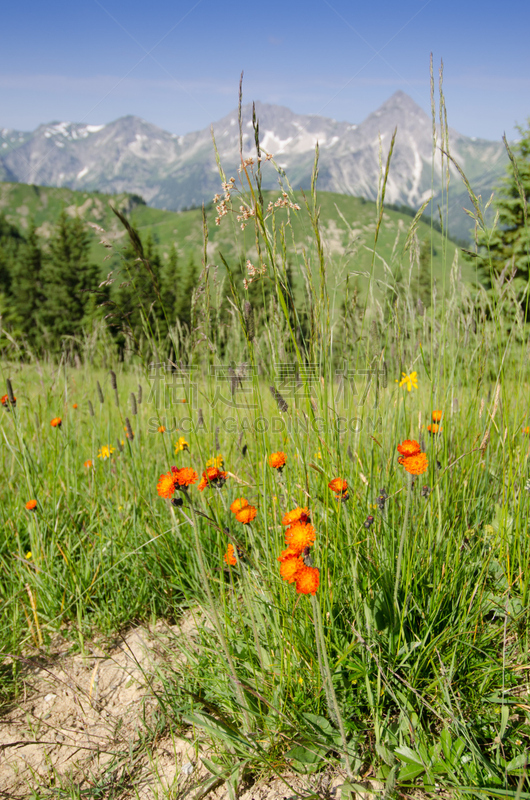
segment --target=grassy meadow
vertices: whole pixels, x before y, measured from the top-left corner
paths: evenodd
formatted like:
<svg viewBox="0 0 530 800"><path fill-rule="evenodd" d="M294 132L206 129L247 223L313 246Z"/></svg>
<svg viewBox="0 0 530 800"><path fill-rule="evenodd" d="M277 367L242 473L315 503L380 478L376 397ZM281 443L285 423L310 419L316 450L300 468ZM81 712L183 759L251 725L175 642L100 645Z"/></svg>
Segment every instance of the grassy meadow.
<svg viewBox="0 0 530 800"><path fill-rule="evenodd" d="M510 276L493 277L489 290L466 279L472 271L452 244L430 228L429 293L419 285L421 223L411 219L401 239L391 210L392 231L384 227L384 179L378 205L344 198L343 218L370 228L371 244L349 252L355 237L343 222L340 254L328 242L337 239L333 197L308 192L307 203L286 188L287 205L268 211L269 197L260 198L258 166L245 164L230 196L219 226L207 219L204 264L214 239L238 252L239 204L251 210L245 227L248 281L263 289L263 301L242 302L226 255L224 283L216 283L206 265L193 299L193 326L163 339L145 322L148 356L113 362L110 338L101 326L88 336L76 359L67 354L57 363L1 363L5 396L0 415L0 516L2 695L6 708L20 697L25 657L49 651L59 635L79 650L140 622L177 621L190 612L201 618L192 643L176 636L173 645L180 658L160 664L157 700L163 725L215 744L217 757L205 765L232 792L264 775L314 775L329 769L343 776L342 798L352 797L378 779L385 797L417 796L529 798L528 763L530 704L528 700L530 434L528 327ZM285 274L288 262L306 299L302 315ZM66 791L37 796L102 797L70 784ZM221 350L215 334L221 324L228 330ZM220 316L221 292L230 298Z"/></svg>

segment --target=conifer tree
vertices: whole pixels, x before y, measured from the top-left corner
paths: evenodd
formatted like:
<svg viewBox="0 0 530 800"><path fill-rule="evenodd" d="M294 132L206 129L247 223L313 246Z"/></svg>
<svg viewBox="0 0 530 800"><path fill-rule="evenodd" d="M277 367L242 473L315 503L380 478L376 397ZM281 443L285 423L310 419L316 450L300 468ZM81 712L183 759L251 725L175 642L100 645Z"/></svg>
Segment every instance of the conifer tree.
<svg viewBox="0 0 530 800"><path fill-rule="evenodd" d="M415 301L419 301L424 308L428 308L431 304L432 287L431 286L431 245L429 239L424 239L420 244L418 271L413 282L412 289L413 296Z"/></svg>
<svg viewBox="0 0 530 800"><path fill-rule="evenodd" d="M9 223L3 214L0 214L0 293L8 295L10 291L12 279L12 266L17 257L18 251L24 240L17 228Z"/></svg>
<svg viewBox="0 0 530 800"><path fill-rule="evenodd" d="M198 272L193 255L190 254L185 274L181 280L182 290L176 304L176 315L182 324L189 326L191 322L191 307L193 292L197 285L198 281Z"/></svg>
<svg viewBox="0 0 530 800"><path fill-rule="evenodd" d="M12 268L11 300L18 322L17 326L29 340L32 345L36 345L39 341L40 333L37 320L46 298L43 289L42 277L43 255L39 240L34 223L32 223L26 242L20 247Z"/></svg>
<svg viewBox="0 0 530 800"><path fill-rule="evenodd" d="M160 275L160 288L162 305L170 325L174 324L177 315L179 299L182 292L181 280L177 250L174 243L170 250L167 261L161 266Z"/></svg>
<svg viewBox="0 0 530 800"><path fill-rule="evenodd" d="M499 214L498 226L489 234L481 232L478 238L480 256L479 265L483 270L487 284L491 269L498 274L508 265L513 264L517 270L517 276L527 281L530 274L530 220L528 208L530 197L530 117L526 129L517 125L521 138L512 149L517 169L516 171L511 161L507 168L507 173L498 188L494 202Z"/></svg>
<svg viewBox="0 0 530 800"><path fill-rule="evenodd" d="M59 349L61 337L69 335L78 335L86 325L92 322L87 312L91 305L89 295L97 291L99 280L99 271L97 266L89 261L90 239L82 221L78 217L70 218L63 210L49 243L49 252L42 266L42 286L45 299L39 312L39 321L51 336L54 348Z"/></svg>

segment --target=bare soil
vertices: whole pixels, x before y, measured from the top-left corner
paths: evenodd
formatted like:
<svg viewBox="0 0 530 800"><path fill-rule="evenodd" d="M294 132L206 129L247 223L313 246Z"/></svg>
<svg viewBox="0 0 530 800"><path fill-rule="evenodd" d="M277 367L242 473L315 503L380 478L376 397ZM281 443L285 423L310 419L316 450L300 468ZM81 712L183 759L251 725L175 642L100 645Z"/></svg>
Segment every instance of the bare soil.
<svg viewBox="0 0 530 800"><path fill-rule="evenodd" d="M205 797L220 800L231 797L226 784L216 782L200 759L209 755L207 746L192 739L190 734L153 736L160 706L156 697L156 662L175 634L192 636L195 620L187 619L178 626L157 625L152 632L143 626L131 630L107 653L95 645L83 654L70 655L67 643L52 648L51 654L28 659L23 692L14 706L0 721L0 797L15 800L52 797L60 787L72 799L84 792L87 796L137 800L189 798L193 800ZM343 778L337 773L328 772L307 778L292 774L257 783L239 793L240 800L280 800L308 796L339 799Z"/></svg>

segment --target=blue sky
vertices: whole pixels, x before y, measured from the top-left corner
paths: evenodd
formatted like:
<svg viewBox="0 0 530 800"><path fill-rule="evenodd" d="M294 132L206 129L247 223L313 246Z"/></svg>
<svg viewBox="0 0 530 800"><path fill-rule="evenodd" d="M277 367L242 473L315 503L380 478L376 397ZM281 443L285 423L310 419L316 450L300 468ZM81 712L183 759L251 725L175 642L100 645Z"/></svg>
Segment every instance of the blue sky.
<svg viewBox="0 0 530 800"><path fill-rule="evenodd" d="M239 74L244 69L244 101L257 100L285 105L298 113L317 114L358 123L400 88L428 112L430 107L429 56L432 51L437 75L441 58L444 63L444 88L450 126L467 135L499 140L504 131L513 139L515 122L524 123L530 115L530 3L518 2L407 0L374 3L343 0L272 0L261 4L188 0L47 0L26 0L22 3L4 4L0 16L0 126L28 130L51 120L103 123L132 113L177 134L202 129L237 106Z"/></svg>

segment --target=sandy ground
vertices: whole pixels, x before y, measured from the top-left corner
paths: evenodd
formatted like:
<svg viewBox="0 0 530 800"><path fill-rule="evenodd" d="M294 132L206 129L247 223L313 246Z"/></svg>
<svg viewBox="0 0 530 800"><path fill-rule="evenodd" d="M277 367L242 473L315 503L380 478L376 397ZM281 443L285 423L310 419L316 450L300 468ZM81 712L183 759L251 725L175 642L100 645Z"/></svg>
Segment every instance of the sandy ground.
<svg viewBox="0 0 530 800"><path fill-rule="evenodd" d="M58 788L69 789L68 797L77 797L82 790L94 790L94 797L143 800L158 799L239 798L243 800L280 800L299 797L339 798L343 778L337 773L321 773L310 778L287 774L278 779L241 788L237 795L230 792L226 784L215 780L201 761L201 756L209 757L205 746L185 736L152 737L160 707L153 692L156 688L155 663L172 635L193 634L193 621L187 620L179 626L158 625L152 632L141 626L132 630L108 653L94 647L84 654L69 655L65 643L49 656L29 659L24 691L15 706L0 721L0 798L16 799L51 796Z"/></svg>

